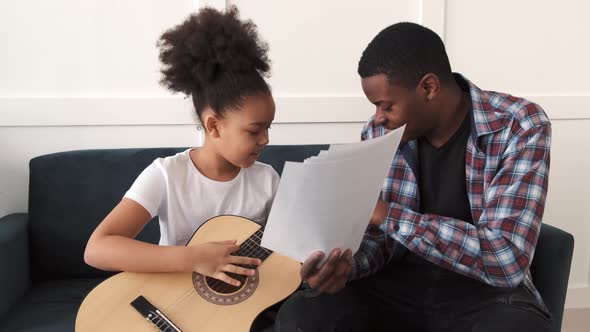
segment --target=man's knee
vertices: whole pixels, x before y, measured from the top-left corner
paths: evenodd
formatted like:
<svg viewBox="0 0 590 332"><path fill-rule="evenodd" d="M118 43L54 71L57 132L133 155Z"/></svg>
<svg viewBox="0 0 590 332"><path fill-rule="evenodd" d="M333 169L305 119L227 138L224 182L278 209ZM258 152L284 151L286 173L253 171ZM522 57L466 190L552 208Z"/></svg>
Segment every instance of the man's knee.
<svg viewBox="0 0 590 332"><path fill-rule="evenodd" d="M281 307L278 313L275 324L275 331L285 332L298 331L364 331L364 322L366 322L366 315L363 314L362 304L353 296L345 292L341 292L333 295L325 294L318 294L309 290L294 293Z"/></svg>
<svg viewBox="0 0 590 332"><path fill-rule="evenodd" d="M275 326L280 328L275 330L286 331L286 328L294 324L297 325L302 318L313 316L313 309L309 306L314 304L312 303L308 303L309 301L305 294L308 291L300 291L295 293L284 302L277 314Z"/></svg>
<svg viewBox="0 0 590 332"><path fill-rule="evenodd" d="M523 331L532 331L547 332L551 331L551 321L549 317L544 314L538 309L531 305L520 304L516 305L510 304L496 304L477 313L463 318L456 321L456 325L450 330L455 331L498 332Z"/></svg>

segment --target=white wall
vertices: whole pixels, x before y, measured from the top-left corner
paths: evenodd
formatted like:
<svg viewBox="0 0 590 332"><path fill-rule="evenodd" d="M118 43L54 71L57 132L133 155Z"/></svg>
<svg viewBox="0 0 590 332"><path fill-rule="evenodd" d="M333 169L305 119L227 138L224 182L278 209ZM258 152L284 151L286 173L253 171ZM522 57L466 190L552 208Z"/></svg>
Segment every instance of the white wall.
<svg viewBox="0 0 590 332"><path fill-rule="evenodd" d="M590 307L590 211L587 207L590 202L590 139L585 135L590 129L590 66L586 63L590 56L590 47L586 41L590 26L586 17L590 10L590 2L577 0L553 1L514 1L504 0L488 1L446 0L444 35L453 69L464 73L482 88L502 91L525 96L543 106L551 119L553 127L552 158L548 197L544 222L557 226L572 233L576 239L566 307Z"/></svg>
<svg viewBox="0 0 590 332"><path fill-rule="evenodd" d="M60 0L46 1L0 1L0 38L3 42L0 61L0 215L27 210L28 159L37 155L59 151L92 148L173 146L199 145L201 137L195 125L189 101L170 94L157 84L159 79L156 40L162 32L205 3L221 9L230 3L239 5L243 16L254 18L262 35L270 43L273 75L270 81L277 103L277 117L271 133L272 144L357 142L362 124L371 113L372 107L363 97L356 71L356 65L362 51L373 36L385 26L402 20L423 23L439 33L445 40L454 70L461 72L481 87L528 97L544 106L553 122L552 168L545 221L575 234L576 243L567 307L590 307L590 215L585 206L590 201L589 142L582 133L590 129L590 68L584 60L590 58L590 47L584 41L590 29L584 15L590 11L590 3L573 0L554 1L414 0L393 1L381 0L350 1L330 0L249 0L171 1Z"/></svg>

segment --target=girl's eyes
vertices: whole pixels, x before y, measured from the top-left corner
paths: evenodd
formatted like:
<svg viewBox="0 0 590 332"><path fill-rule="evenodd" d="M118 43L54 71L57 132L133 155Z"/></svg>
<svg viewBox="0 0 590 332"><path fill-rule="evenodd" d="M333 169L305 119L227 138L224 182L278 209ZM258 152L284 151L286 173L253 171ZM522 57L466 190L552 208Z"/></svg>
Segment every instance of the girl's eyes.
<svg viewBox="0 0 590 332"><path fill-rule="evenodd" d="M258 131L248 131L252 136L256 136L260 134L260 132ZM269 125L266 129L266 130L270 130L271 128Z"/></svg>

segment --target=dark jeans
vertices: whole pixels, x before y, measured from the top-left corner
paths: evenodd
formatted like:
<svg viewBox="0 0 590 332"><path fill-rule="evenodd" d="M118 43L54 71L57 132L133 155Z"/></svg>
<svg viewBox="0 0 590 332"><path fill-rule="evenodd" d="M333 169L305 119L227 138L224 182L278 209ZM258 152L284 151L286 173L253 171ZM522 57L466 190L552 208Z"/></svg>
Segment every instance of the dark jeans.
<svg viewBox="0 0 590 332"><path fill-rule="evenodd" d="M438 267L419 258L411 257L400 263L391 263L378 273L370 277L349 283L346 288L334 295L318 294L311 290L304 290L296 293L284 303L279 312L275 325L275 331L487 331L550 331L550 318L532 294L522 286L510 289L492 287L473 279L461 276Z"/></svg>

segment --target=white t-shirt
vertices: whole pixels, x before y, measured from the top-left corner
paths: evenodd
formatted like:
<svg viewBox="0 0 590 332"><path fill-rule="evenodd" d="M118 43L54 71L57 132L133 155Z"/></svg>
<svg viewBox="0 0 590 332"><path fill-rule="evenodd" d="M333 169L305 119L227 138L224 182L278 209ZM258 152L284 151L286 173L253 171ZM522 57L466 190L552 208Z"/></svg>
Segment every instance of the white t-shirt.
<svg viewBox="0 0 590 332"><path fill-rule="evenodd" d="M191 160L189 154L190 149L172 156L164 158L158 158L141 173L124 196L135 201L141 205L150 213L151 217L159 216L160 230L160 245L186 245L198 227L206 221L220 215L235 215L244 217L261 224L265 224L279 181L279 176L271 166L263 163L257 162L248 168L242 168L235 178L226 182L221 182L209 179L200 173Z"/></svg>

